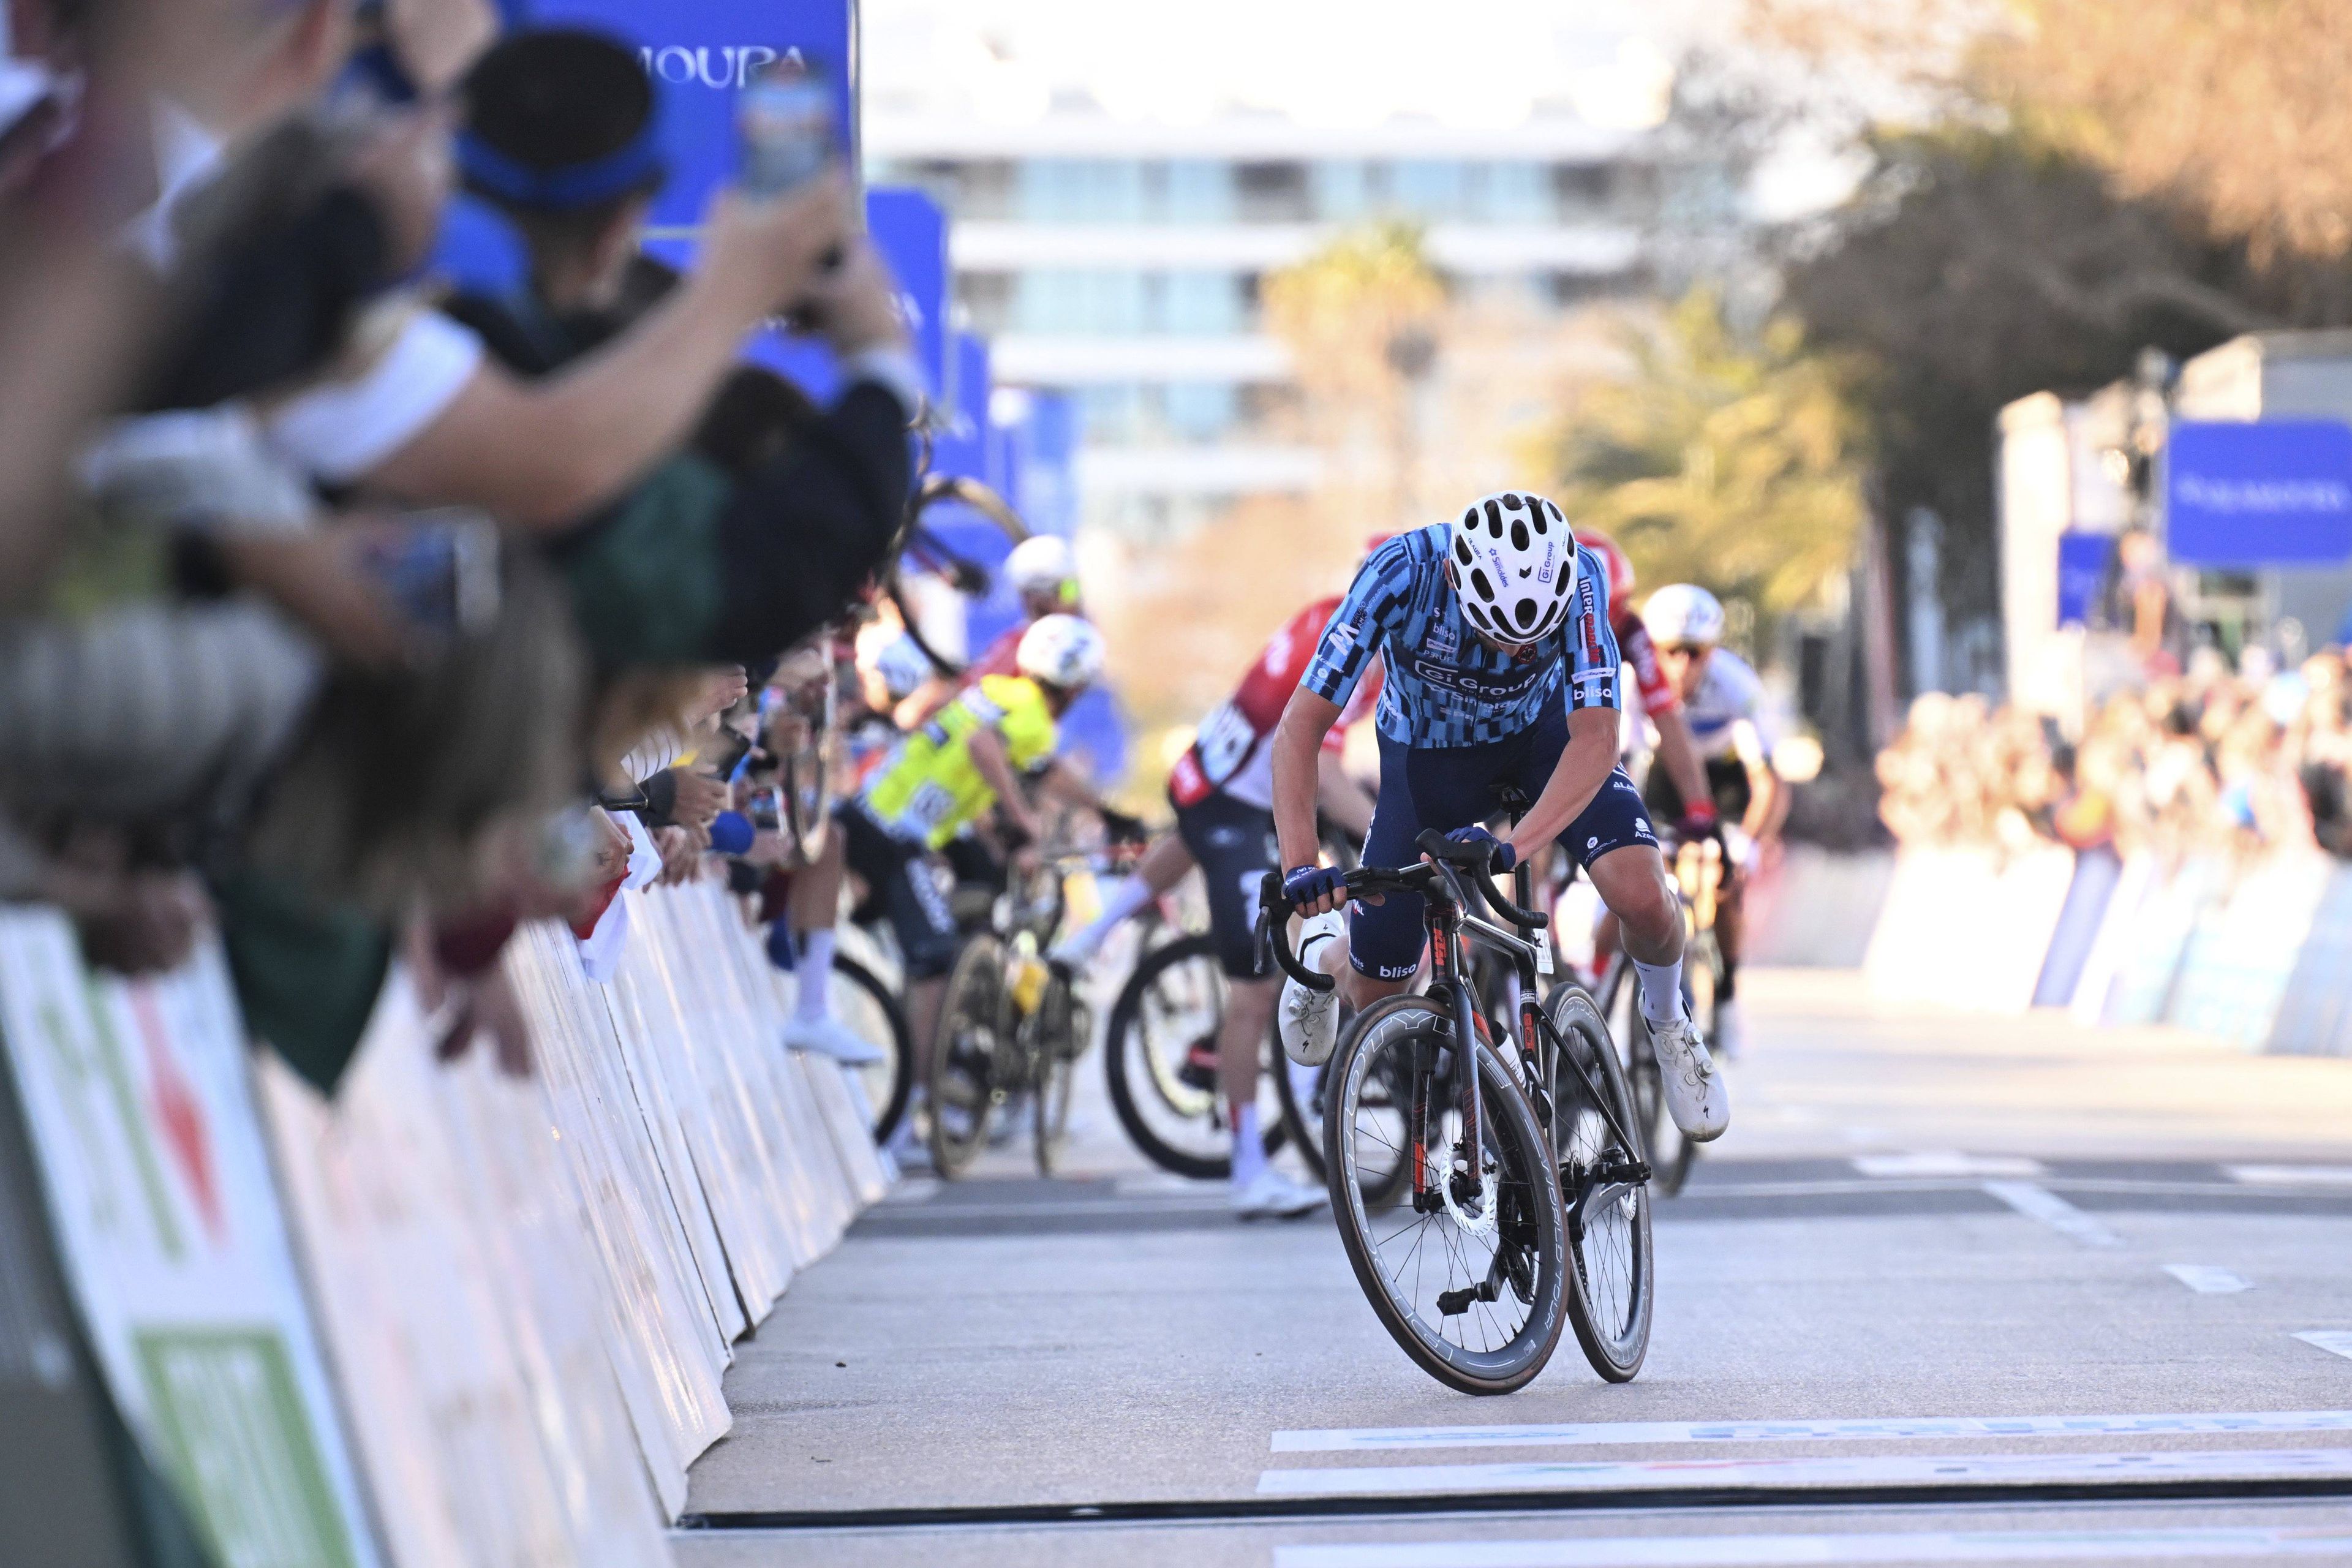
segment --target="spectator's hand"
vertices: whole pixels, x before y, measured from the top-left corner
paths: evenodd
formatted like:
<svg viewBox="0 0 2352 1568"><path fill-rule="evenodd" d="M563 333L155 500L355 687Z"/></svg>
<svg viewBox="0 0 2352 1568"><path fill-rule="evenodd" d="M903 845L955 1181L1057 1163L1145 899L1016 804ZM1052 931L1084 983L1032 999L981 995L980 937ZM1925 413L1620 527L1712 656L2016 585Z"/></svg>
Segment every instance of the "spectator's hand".
<svg viewBox="0 0 2352 1568"><path fill-rule="evenodd" d="M186 961L209 913L209 904L194 878L175 872L139 871L121 874L76 875L71 897L59 900L75 919L86 959L94 965L132 975L174 968Z"/></svg>
<svg viewBox="0 0 2352 1568"><path fill-rule="evenodd" d="M436 1046L436 1058L446 1063L464 1058L478 1033L487 1030L492 1037L496 1063L500 1072L513 1079L529 1079L533 1071L533 1057L528 1026L520 1003L500 966L494 965L465 984L451 1021Z"/></svg>
<svg viewBox="0 0 2352 1568"><path fill-rule="evenodd" d="M847 241L840 267L819 276L797 310L840 355L847 355L876 347L904 347L908 332L898 305L898 289L871 240L859 237Z"/></svg>
<svg viewBox="0 0 2352 1568"><path fill-rule="evenodd" d="M729 806L730 792L727 783L714 776L684 769L675 769L676 796L671 814L672 821L683 827L706 831L719 813Z"/></svg>
<svg viewBox="0 0 2352 1568"><path fill-rule="evenodd" d="M729 188L715 195L707 219L703 268L711 282L754 318L782 313L809 297L828 256L844 252L851 232L848 188L845 174L837 170L812 181L796 192L772 198L751 197Z"/></svg>
<svg viewBox="0 0 2352 1568"><path fill-rule="evenodd" d="M656 837L665 867L658 885L674 886L693 881L699 873L703 847L707 839L686 828L675 826L659 830Z"/></svg>

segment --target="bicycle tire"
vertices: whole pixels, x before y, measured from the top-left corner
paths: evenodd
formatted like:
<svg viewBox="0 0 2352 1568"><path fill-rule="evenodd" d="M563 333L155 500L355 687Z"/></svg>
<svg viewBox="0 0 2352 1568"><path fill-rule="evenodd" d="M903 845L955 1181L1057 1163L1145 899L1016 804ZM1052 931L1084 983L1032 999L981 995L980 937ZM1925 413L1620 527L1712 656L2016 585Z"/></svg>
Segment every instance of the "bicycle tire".
<svg viewBox="0 0 2352 1568"><path fill-rule="evenodd" d="M1066 1136L1076 1071L1076 1059L1084 1043L1076 1037L1080 1007L1069 981L1057 973L1049 977L1035 1016L1031 1022L1031 1058L1036 1066L1032 1098L1032 1126L1034 1163L1040 1177L1055 1176L1060 1144Z"/></svg>
<svg viewBox="0 0 2352 1568"><path fill-rule="evenodd" d="M993 933L981 933L965 942L952 968L944 996L929 1073L929 1141L936 1173L950 1180L961 1176L987 1144L987 1126L1019 1048L1013 1037L1010 998L1004 985L1008 949Z"/></svg>
<svg viewBox="0 0 2352 1568"><path fill-rule="evenodd" d="M1553 1147L1560 1162L1560 1190L1568 1206L1570 1255L1573 1262L1569 1294L1569 1318L1587 1360L1605 1381L1630 1382L1644 1361L1654 1303L1654 1267L1648 1185L1640 1182L1578 1223L1577 1205L1569 1194L1596 1164L1640 1160L1643 1152L1617 1140L1569 1058L1571 1052L1596 1072L1610 1111L1631 1141L1640 1141L1633 1097L1599 1005L1582 987L1570 983L1557 986L1545 1001L1544 1015L1560 1037L1561 1056L1552 1087Z"/></svg>
<svg viewBox="0 0 2352 1568"><path fill-rule="evenodd" d="M1150 951L1137 964L1114 1003L1105 1049L1106 1083L1115 1113L1135 1146L1160 1168L1196 1181L1230 1179L1231 1153L1206 1154L1177 1146L1151 1120L1145 1108L1156 1105L1181 1121L1204 1122L1213 1131L1226 1126L1220 1089L1213 1080L1204 1089L1183 1082L1160 1053L1139 1036L1155 988L1165 988L1171 971L1203 965L1213 980L1217 1000L1204 1032L1184 1045L1213 1047L1222 1025L1224 984L1213 937L1201 933L1183 936ZM1288 1111L1285 1109L1265 1129L1261 1138L1269 1157L1286 1143Z"/></svg>
<svg viewBox="0 0 2352 1568"><path fill-rule="evenodd" d="M1566 1219L1548 1142L1513 1072L1484 1040L1475 1045L1486 1131L1496 1158L1497 1222L1518 1233L1511 1249L1531 1279L1523 1290L1514 1273L1503 1290L1528 1309L1524 1323L1506 1333L1500 1348L1474 1351L1447 1338L1443 1324L1449 1315L1472 1321L1470 1311L1448 1314L1440 1308L1433 1328L1417 1309L1423 1279L1415 1274L1412 1301L1406 1301L1381 1266L1383 1249L1416 1230L1415 1248L1425 1243L1431 1225L1452 1226L1454 1237L1468 1234L1446 1214L1416 1214L1381 1237L1352 1172L1360 1121L1350 1110L1382 1058L1411 1047L1448 1016L1425 996L1386 997L1359 1015L1334 1056L1326 1132L1331 1200L1345 1250L1374 1313L1410 1358L1441 1384L1467 1394L1500 1394L1519 1389L1539 1373L1556 1348L1567 1319ZM1503 1269L1498 1247L1484 1278L1490 1282ZM1450 1236L1444 1245L1457 1262L1464 1258ZM1401 1211L1381 1211L1392 1221Z"/></svg>
<svg viewBox="0 0 2352 1568"><path fill-rule="evenodd" d="M875 1113L873 1127L877 1144L887 1142L903 1118L911 1096L913 1068L912 1033L901 1004L882 980L854 957L836 952L833 963L833 973L861 992L883 1022L883 1029L861 1031L888 1052L887 1062L853 1069L862 1079Z"/></svg>

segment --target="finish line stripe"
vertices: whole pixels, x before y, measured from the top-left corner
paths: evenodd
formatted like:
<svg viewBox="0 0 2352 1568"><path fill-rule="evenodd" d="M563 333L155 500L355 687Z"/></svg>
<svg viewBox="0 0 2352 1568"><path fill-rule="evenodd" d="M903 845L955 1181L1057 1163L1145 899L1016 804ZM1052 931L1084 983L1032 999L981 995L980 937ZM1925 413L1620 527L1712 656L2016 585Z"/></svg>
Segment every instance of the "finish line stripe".
<svg viewBox="0 0 2352 1568"><path fill-rule="evenodd" d="M2121 1237L2096 1219L2044 1187L2031 1182L2010 1180L1987 1180L1981 1184L1982 1190L2019 1213L2042 1224L2083 1246L2097 1247L2121 1247Z"/></svg>
<svg viewBox="0 0 2352 1568"><path fill-rule="evenodd" d="M1274 1452L1355 1452L1449 1448L1830 1441L1881 1441L1952 1438L2309 1433L2352 1431L2352 1410L2329 1411L1729 1421L1689 1423L1655 1422L1297 1430L1276 1431L1270 1446Z"/></svg>
<svg viewBox="0 0 2352 1568"><path fill-rule="evenodd" d="M2172 1530L1748 1535L1282 1546L1275 1550L1275 1568L1424 1568L1438 1562L1455 1568L1769 1568L1868 1563L1933 1563L2084 1560L2120 1563L2210 1558L2352 1558L2352 1532L2283 1529L2183 1529Z"/></svg>
<svg viewBox="0 0 2352 1568"><path fill-rule="evenodd" d="M2352 1448L2290 1450L2144 1451L2128 1453L1929 1456L1890 1455L1773 1459L1699 1459L1644 1461L1533 1461L1477 1465L1276 1469L1262 1472L1256 1492L1263 1497L1514 1492L1638 1491L1654 1489L1775 1489L1951 1486L2192 1479L2352 1477Z"/></svg>

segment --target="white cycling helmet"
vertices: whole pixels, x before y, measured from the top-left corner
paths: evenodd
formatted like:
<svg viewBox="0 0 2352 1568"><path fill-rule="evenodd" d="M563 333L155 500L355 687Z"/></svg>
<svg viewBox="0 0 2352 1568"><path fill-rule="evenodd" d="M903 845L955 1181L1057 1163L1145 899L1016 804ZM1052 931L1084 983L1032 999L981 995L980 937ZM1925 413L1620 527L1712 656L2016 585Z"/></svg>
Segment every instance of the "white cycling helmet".
<svg viewBox="0 0 2352 1568"><path fill-rule="evenodd" d="M1055 614L1041 617L1027 629L1017 647L1016 666L1024 675L1068 691L1092 685L1102 674L1105 659L1104 643L1098 632L1087 621L1076 616Z"/></svg>
<svg viewBox="0 0 2352 1568"><path fill-rule="evenodd" d="M1466 617L1481 634L1515 646L1536 643L1560 626L1567 620L1577 581L1576 542L1563 513L1556 504L1538 495L1509 492L1488 495L1473 503L1451 527L1449 573Z"/></svg>
<svg viewBox="0 0 2352 1568"><path fill-rule="evenodd" d="M1661 588L1649 598L1642 610L1643 622L1653 641L1660 646L1694 645L1713 647L1721 642L1725 627L1725 613L1722 605L1711 593L1695 584L1678 584Z"/></svg>
<svg viewBox="0 0 2352 1568"><path fill-rule="evenodd" d="M1066 584L1074 584L1078 574L1074 554L1066 540L1055 535L1036 535L1019 542L1008 554L1004 563L1004 574L1017 592L1024 594L1063 594Z"/></svg>

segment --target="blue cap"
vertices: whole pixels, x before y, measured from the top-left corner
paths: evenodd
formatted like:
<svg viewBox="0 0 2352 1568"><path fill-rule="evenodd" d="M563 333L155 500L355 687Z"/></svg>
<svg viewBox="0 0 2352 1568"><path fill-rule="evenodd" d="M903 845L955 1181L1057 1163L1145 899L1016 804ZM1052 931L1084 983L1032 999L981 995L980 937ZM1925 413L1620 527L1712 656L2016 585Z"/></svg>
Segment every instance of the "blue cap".
<svg viewBox="0 0 2352 1568"><path fill-rule="evenodd" d="M710 848L722 855L738 856L750 850L754 841L755 830L750 819L740 813L727 811L718 815L710 828Z"/></svg>

